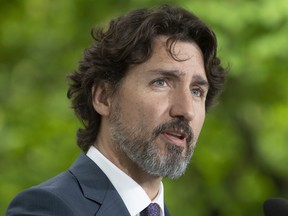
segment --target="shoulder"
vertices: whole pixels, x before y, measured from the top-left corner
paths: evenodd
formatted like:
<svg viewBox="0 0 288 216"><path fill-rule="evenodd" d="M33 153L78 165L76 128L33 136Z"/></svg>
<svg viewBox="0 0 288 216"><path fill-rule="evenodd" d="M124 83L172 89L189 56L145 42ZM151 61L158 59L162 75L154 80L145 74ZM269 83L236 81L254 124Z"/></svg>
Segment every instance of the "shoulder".
<svg viewBox="0 0 288 216"><path fill-rule="evenodd" d="M168 209L165 203L164 205L164 215L166 216L170 216L169 210Z"/></svg>
<svg viewBox="0 0 288 216"><path fill-rule="evenodd" d="M83 210L83 206L91 206L91 201L87 200L83 195L81 188L77 180L74 176L70 171L66 171L38 185L23 191L16 196L12 201L7 209L6 216L27 215L47 215L60 216L67 215L71 216L86 215L93 215L88 208ZM97 210L97 204L93 203L96 208Z"/></svg>
<svg viewBox="0 0 288 216"><path fill-rule="evenodd" d="M74 216L105 215L113 215L118 212L116 209L122 210L126 213L125 205L117 192L107 177L96 164L85 155L80 155L78 158L68 170L38 185L24 191L17 195L12 201L7 209L6 216L27 215L47 215L45 216L53 215L57 216L68 215ZM108 211L114 214L103 214ZM124 207L119 208L119 203ZM113 212L111 206L115 206ZM118 213L117 215L122 215Z"/></svg>
<svg viewBox="0 0 288 216"><path fill-rule="evenodd" d="M44 188L39 188L35 187L26 190L18 194L12 201L7 209L6 216L27 215L53 215L57 216L64 215L69 215L73 216L74 214L68 203L61 197L51 191Z"/></svg>

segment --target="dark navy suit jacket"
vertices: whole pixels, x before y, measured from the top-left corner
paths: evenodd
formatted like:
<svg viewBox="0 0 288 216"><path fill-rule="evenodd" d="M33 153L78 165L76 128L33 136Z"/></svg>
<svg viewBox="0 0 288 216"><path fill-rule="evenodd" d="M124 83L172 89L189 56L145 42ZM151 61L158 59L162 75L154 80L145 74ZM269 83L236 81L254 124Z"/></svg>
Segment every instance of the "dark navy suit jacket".
<svg viewBox="0 0 288 216"><path fill-rule="evenodd" d="M54 216L131 216L117 191L107 177L102 171L90 158L83 154L81 154L71 167L65 172L39 185L26 190L17 195L12 201L7 209L6 216ZM169 213L165 205L165 216L169 216Z"/></svg>

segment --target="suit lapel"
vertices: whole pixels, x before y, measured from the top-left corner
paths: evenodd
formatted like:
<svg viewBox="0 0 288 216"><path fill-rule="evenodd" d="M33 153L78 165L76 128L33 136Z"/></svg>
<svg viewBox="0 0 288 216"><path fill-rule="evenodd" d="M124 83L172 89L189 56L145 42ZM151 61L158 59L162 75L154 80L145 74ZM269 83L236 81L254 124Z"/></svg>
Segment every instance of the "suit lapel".
<svg viewBox="0 0 288 216"><path fill-rule="evenodd" d="M111 189L110 187L108 188L107 193L101 207L97 213L97 216L108 216L113 215L126 216L130 216L130 214L127 209L125 205L120 196L111 183Z"/></svg>
<svg viewBox="0 0 288 216"><path fill-rule="evenodd" d="M97 211L97 216L111 216L115 215L120 216L130 216L130 215L125 205L120 196L110 181L100 168L93 162L90 158L83 154L81 154L78 158L72 165L69 170L76 178L83 192L83 196L90 200L92 200L99 205L94 204L92 208L87 206L87 208L91 208L89 212L93 212ZM165 204L164 208L165 216L170 216L168 209ZM97 210L98 205L101 207Z"/></svg>
<svg viewBox="0 0 288 216"><path fill-rule="evenodd" d="M103 172L90 158L83 154L82 153L70 168L69 170L77 179L85 197L98 203L100 207L96 215L98 216L105 215L105 216L109 215L128 216L130 215L125 205L120 196L112 184L107 177ZM95 208L90 210L95 213Z"/></svg>

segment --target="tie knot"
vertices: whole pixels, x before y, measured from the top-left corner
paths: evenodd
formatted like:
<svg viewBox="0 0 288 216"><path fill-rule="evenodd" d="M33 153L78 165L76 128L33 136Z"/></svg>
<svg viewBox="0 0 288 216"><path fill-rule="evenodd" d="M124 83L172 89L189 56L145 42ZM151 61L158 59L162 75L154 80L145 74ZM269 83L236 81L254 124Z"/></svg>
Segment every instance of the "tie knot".
<svg viewBox="0 0 288 216"><path fill-rule="evenodd" d="M149 207L146 207L142 212L141 210L140 216L160 216L160 206L156 203L152 203L147 206Z"/></svg>

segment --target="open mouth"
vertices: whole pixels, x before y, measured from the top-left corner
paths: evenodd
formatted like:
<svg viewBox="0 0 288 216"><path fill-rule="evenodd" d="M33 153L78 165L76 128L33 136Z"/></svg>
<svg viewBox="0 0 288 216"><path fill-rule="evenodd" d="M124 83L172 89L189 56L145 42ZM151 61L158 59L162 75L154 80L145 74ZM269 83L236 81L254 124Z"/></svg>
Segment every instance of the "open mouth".
<svg viewBox="0 0 288 216"><path fill-rule="evenodd" d="M188 135L184 132L169 131L164 132L168 135L179 139L182 140L186 139Z"/></svg>
<svg viewBox="0 0 288 216"><path fill-rule="evenodd" d="M180 147L184 147L188 145L187 144L188 134L183 131L183 130L178 131L168 130L170 131L166 130L168 131L164 131L161 133L165 141L166 142Z"/></svg>

